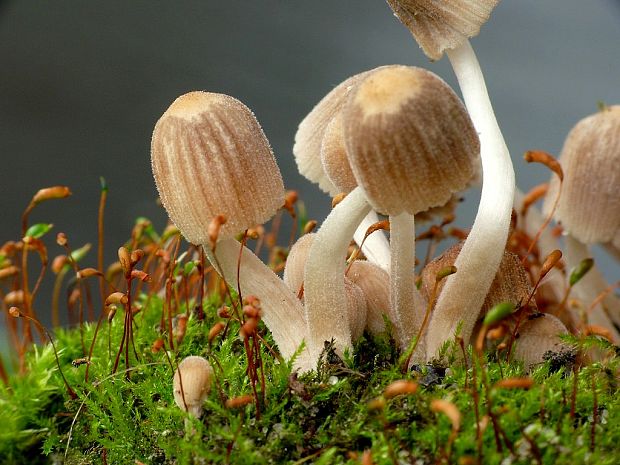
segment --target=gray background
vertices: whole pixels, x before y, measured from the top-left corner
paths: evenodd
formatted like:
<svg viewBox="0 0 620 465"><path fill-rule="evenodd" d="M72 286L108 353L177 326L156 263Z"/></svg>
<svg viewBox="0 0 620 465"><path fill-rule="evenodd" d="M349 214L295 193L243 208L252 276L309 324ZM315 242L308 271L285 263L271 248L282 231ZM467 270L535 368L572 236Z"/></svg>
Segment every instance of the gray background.
<svg viewBox="0 0 620 465"><path fill-rule="evenodd" d="M455 86L455 80L446 59L430 64L383 0L301 1L297 0L147 1L0 1L0 241L19 238L19 215L37 188L64 183L72 188L74 197L42 205L33 213L32 222L53 221L57 231L66 231L74 247L96 239L96 216L99 193L99 175L107 178L110 187L106 234L108 262L114 258L116 248L127 238L134 219L141 215L151 218L159 229L165 224L165 214L154 205L156 195L149 164L150 136L154 123L175 97L190 90L200 89L228 93L245 102L255 112L273 146L288 188L299 190L313 218L323 218L329 210L329 199L297 174L291 151L296 125L323 95L349 75L383 64L402 63L428 67ZM525 190L549 178L541 166L526 167L520 156L526 149L539 148L558 154L566 134L578 119L596 111L596 102L620 103L620 7L616 0L503 0L474 42L496 111L513 156L519 185ZM473 220L477 192L473 192L459 220L464 227ZM608 277L620 276L620 269L608 259L599 257ZM50 235L50 255L61 253ZM50 294L43 294L37 303L40 309ZM84 265L94 265L94 253Z"/></svg>

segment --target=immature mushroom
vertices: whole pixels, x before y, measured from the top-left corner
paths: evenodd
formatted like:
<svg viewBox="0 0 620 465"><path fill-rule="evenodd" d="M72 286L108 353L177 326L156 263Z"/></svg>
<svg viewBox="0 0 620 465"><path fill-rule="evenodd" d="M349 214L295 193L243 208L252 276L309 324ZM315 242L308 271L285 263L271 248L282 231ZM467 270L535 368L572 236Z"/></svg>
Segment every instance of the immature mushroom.
<svg viewBox="0 0 620 465"><path fill-rule="evenodd" d="M191 92L176 99L157 122L153 134L151 149L152 170L161 200L171 219L190 243L203 245L212 264L231 286L237 288L237 266L240 254L239 277L241 292L258 296L262 304L262 317L284 357L290 357L296 352L305 336L305 324L302 305L284 283L248 249L240 245L234 238L234 234L268 220L284 202L284 190L281 176L268 142L255 117L245 105L230 96L204 92ZM211 243L213 238L209 236L210 225L218 215L224 215L226 222L221 227L216 245ZM306 369L312 368L303 354L296 361L297 365Z"/></svg>
<svg viewBox="0 0 620 465"><path fill-rule="evenodd" d="M591 256L589 244L602 243L613 243L620 234L620 106L610 106L579 121L568 135L561 153L560 160L564 173L564 178L560 199L554 218L561 223L567 235L565 241L565 257L569 270L577 265L584 259ZM615 343L620 343L620 335L609 319L620 325L620 300L611 292L606 298L589 313L590 322L603 326L611 332ZM607 288L608 284L598 269L593 266L573 288L574 296L580 299L587 310L597 296ZM545 204L545 210L549 211L559 189L559 182L553 176ZM610 313L608 317L603 306Z"/></svg>
<svg viewBox="0 0 620 465"><path fill-rule="evenodd" d="M456 263L458 272L447 278L446 284L437 304L428 332L444 333L443 340L427 348L429 358L435 357L443 342L452 338L460 321L464 322L463 335L468 337L501 258L508 234L515 187L514 172L509 154L491 105L483 76L476 57L468 39L478 34L480 28L487 20L499 0L387 0L398 17L410 30L426 54L433 60L439 59L445 50L448 55L460 86L465 103L480 139L484 181L478 212L468 238Z"/></svg>
<svg viewBox="0 0 620 465"><path fill-rule="evenodd" d="M200 418L202 414L202 407L210 391L213 375L213 369L207 360L202 357L196 356L188 356L182 360L174 374L173 381L173 392L175 403L180 408L196 418Z"/></svg>
<svg viewBox="0 0 620 465"><path fill-rule="evenodd" d="M302 121L295 136L293 151L299 172L309 180L315 183L332 197L344 191L335 186L326 173L322 163L321 151L324 143L329 144L337 134L332 128L328 131L333 119L339 115L348 95L358 82L366 75L367 71L350 77L331 90L312 110ZM389 245L383 232L379 231L370 235L364 242L362 250L367 258L384 269L389 270ZM376 213L370 211L355 231L354 239L360 245L367 229L373 224L379 221ZM325 142L326 135L330 141Z"/></svg>
<svg viewBox="0 0 620 465"><path fill-rule="evenodd" d="M419 330L426 306L422 304L414 285L415 245L414 214L447 203L454 193L467 187L476 172L479 150L478 138L464 106L447 84L434 74L419 68L400 66L389 66L370 72L351 94L344 112L344 124L347 153L354 175L374 209L390 217L390 235L391 265L390 270L392 311L397 319L398 338L404 350ZM417 346L418 353L423 354L424 343Z"/></svg>
<svg viewBox="0 0 620 465"><path fill-rule="evenodd" d="M519 326L518 333L513 354L515 359L523 361L526 370L530 371L538 365L544 362L551 353L573 352L574 348L562 340L560 336L564 334L568 334L568 331L561 321L552 315L548 314L536 314Z"/></svg>

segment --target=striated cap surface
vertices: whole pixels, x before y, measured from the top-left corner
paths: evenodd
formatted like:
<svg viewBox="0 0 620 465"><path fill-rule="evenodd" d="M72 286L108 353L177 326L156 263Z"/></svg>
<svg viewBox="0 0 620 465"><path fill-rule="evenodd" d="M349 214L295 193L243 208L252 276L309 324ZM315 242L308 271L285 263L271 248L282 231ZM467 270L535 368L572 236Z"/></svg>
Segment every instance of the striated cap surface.
<svg viewBox="0 0 620 465"><path fill-rule="evenodd" d="M341 192L333 184L325 174L321 160L321 147L325 131L334 116L341 111L348 95L354 87L369 71L366 71L348 78L333 89L321 100L301 122L295 136L295 141L293 152L299 172L310 181L319 185L322 190L333 196Z"/></svg>
<svg viewBox="0 0 620 465"><path fill-rule="evenodd" d="M228 220L220 230L220 235L231 235L268 220L284 202L284 188L281 176L269 144L258 122L252 113L243 103L227 95L204 92L191 92L176 99L157 122L152 136L151 153L152 170L161 200L170 218L188 241L197 244L208 243L208 227L214 216L224 215Z"/></svg>
<svg viewBox="0 0 620 465"><path fill-rule="evenodd" d="M173 383L173 391L175 402L179 408L189 412L196 417L200 417L202 410L202 405L206 399L211 387L211 382L213 375L213 369L207 360L202 357L196 356L189 356L182 360L174 374Z"/></svg>
<svg viewBox="0 0 620 465"><path fill-rule="evenodd" d="M357 182L352 171L347 156L344 138L342 113L338 112L332 119L325 130L321 146L321 161L325 174L335 187L338 193L343 192L349 193L357 186Z"/></svg>
<svg viewBox="0 0 620 465"><path fill-rule="evenodd" d="M620 160L620 105L608 107L579 121L569 134L566 140L559 160L564 173L561 195L555 217L572 236L584 243L603 243L613 241L620 243ZM557 177L553 175L544 208L548 213L556 197L559 184Z"/></svg>
<svg viewBox="0 0 620 465"><path fill-rule="evenodd" d="M500 0L386 0L398 18L410 31L426 55L433 60L437 60L441 58L445 50L453 49L459 46L467 39L478 35L481 27L488 19L492 11Z"/></svg>
<svg viewBox="0 0 620 465"><path fill-rule="evenodd" d="M351 94L343 111L344 135L349 161L357 182L365 191L370 203L376 211L389 215L397 215L403 212L413 214L447 203L453 193L464 189L475 175L479 161L479 140L465 107L448 85L436 75L421 68L393 65L369 72L363 81L359 83Z"/></svg>

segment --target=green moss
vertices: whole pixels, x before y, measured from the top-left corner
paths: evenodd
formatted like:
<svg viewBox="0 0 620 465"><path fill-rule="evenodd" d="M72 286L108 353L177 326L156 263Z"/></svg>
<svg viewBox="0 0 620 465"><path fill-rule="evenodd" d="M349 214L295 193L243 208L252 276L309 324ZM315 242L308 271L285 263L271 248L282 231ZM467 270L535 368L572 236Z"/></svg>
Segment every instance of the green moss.
<svg viewBox="0 0 620 465"><path fill-rule="evenodd" d="M159 333L162 302L155 296L135 319L135 336L137 359L131 354L127 373L123 358L118 373L110 374L122 334L122 315L118 315L110 326L103 324L94 349L88 383L84 381L86 365L72 366L71 361L83 357L79 329L57 330L56 340L64 373L79 398L71 400L58 373L51 347L36 348L29 354L27 374L11 377L11 389L0 387L0 464L61 463L74 464L170 464L230 463L247 464L288 463L359 463L363 450L371 450L374 463L432 463L477 457L476 418L472 393L475 389L479 396L481 424L485 424L481 444L483 463L527 464L532 463L584 463L611 464L620 463L620 409L616 383L618 360L616 356L578 370L574 414L570 416L575 373L550 361L531 374L535 384L529 389L491 389L501 379L525 376L521 365L485 361L486 369L476 364L476 385L472 368L456 362L442 377L441 370L427 368L402 374L398 355L390 338L363 338L344 362L327 353L317 373L301 376L291 372L291 365L278 362L265 346L261 345L266 387L265 400L258 417L254 403L235 410L225 407L226 399L252 393L243 344L238 335L238 325L231 322L225 336L208 345L207 332L217 320L214 300L205 310L208 318L202 323L190 318L185 338L175 351L168 352L174 363L187 355L203 355L212 362L217 379L200 420L192 419L185 425L186 415L174 404L171 383L173 370L163 349L155 354L150 350ZM404 378L417 380L421 385L416 393L369 404L393 381ZM447 455L452 425L447 416L431 410L432 399L445 399L453 403L461 413L461 427ZM95 324L84 325L84 341L91 342ZM261 331L268 345L273 343L264 327ZM486 415L490 412L496 420L496 428ZM594 423L595 393L598 406Z"/></svg>

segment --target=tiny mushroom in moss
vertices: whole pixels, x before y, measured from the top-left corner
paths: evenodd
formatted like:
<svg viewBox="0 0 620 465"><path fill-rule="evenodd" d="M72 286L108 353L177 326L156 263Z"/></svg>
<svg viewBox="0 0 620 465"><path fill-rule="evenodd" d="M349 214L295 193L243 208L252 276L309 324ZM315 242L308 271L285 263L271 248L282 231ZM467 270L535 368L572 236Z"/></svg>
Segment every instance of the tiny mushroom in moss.
<svg viewBox="0 0 620 465"><path fill-rule="evenodd" d="M174 374L173 381L173 392L175 403L180 408L196 418L200 418L202 414L202 407L210 391L213 377L213 370L210 364L205 358L197 356L188 356L182 360Z"/></svg>

